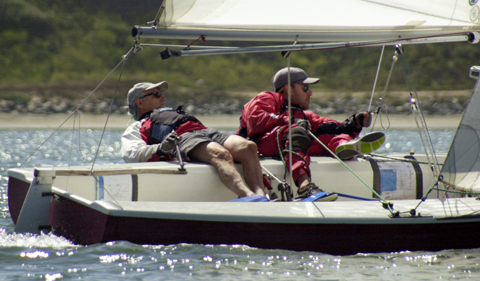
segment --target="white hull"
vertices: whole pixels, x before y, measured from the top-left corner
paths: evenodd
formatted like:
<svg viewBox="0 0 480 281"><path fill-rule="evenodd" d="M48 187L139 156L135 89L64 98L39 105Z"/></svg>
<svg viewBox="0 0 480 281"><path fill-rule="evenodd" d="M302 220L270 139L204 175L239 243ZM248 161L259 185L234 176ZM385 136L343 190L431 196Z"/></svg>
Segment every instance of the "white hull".
<svg viewBox="0 0 480 281"><path fill-rule="evenodd" d="M465 237L480 230L480 218L474 210L480 210L480 201L474 198L428 199L417 208L419 200L388 200L392 205L390 210L379 201L356 200L342 197L336 202L229 202L236 196L219 182L217 173L208 165L187 163L187 174L152 174L153 169L165 173L177 171L177 164L157 162L153 163L107 165L96 167L94 174L112 174L123 173L127 170L136 175L113 175L109 177L120 179L116 183L110 181L110 188L116 186L121 192L110 190L115 199L98 199L101 193L92 176L57 176L54 180L55 174L84 173L88 167L71 167L68 172L65 168L37 169L34 181L32 170L13 169L9 171L9 200L10 210L18 232L37 232L41 230L49 230L80 244L102 243L114 240L125 240L142 244L196 243L211 244L246 244L254 247L317 251L334 254L354 254L360 252L382 252L408 250L438 250L448 248L480 247L480 242ZM332 159L324 157L313 158L313 169L324 168L322 172L316 170L314 178L331 184L330 190L372 199L372 193L343 171L339 171ZM355 172L371 181L374 176L369 162L354 160L347 163ZM275 160L263 160L262 165L271 171L282 173L282 164ZM122 183L122 179L130 183L136 176L138 185L129 191ZM424 173L424 186L429 186L430 175ZM458 239L445 239L449 235L455 234ZM106 177L104 183L109 181Z"/></svg>
<svg viewBox="0 0 480 281"><path fill-rule="evenodd" d="M86 166L70 167L54 167L57 172L53 186L85 198L89 200L99 200L122 201L126 200L141 201L185 201L189 202L196 201L200 202L229 201L237 198L235 194L228 189L221 183L216 170L211 165L195 163L186 163L185 167L187 171L185 175L178 171L179 166L177 162L150 162L146 163L105 165L95 166L94 174L99 176L99 181L90 176L74 175L84 171L87 175L90 167ZM328 157L312 157L311 168L313 181L324 190L370 199L376 198L371 191L357 176L386 199L419 199L435 184L435 180L428 164L418 164L417 172L411 163L401 162L391 160L386 162L376 161L383 173L383 182L378 183L382 177L369 161L362 159L349 160L344 163L356 174L351 172L336 159ZM283 179L284 173L283 163L279 160L267 159L261 161L261 165L278 179ZM8 175L30 183L33 176L33 169L10 169ZM278 182L270 176L270 181L274 192L281 196L277 189ZM425 161L425 156L419 155L415 158L421 162ZM405 155L391 155L401 160ZM340 197L339 200L353 200L346 197ZM428 198L437 197L436 192ZM439 161L443 161L444 156L440 156ZM238 169L241 173L241 166L237 165ZM292 184L294 194L296 187Z"/></svg>

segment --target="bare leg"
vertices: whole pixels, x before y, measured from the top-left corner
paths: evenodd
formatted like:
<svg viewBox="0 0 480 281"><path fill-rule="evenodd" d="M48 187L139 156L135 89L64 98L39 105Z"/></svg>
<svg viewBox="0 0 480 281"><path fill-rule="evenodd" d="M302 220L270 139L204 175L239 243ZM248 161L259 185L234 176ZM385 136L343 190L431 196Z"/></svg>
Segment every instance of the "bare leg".
<svg viewBox="0 0 480 281"><path fill-rule="evenodd" d="M224 146L231 154L234 160L240 162L242 165L244 177L246 183L250 189L255 193L259 195L265 195L263 188L263 183L262 168L261 168L257 152L257 147L255 143L247 140L242 137L236 135L232 135L225 141Z"/></svg>
<svg viewBox="0 0 480 281"><path fill-rule="evenodd" d="M218 171L222 183L240 197L255 195L245 184L234 165L233 158L229 151L219 144L214 142L205 142L198 145L189 153L189 157L193 160L199 161L212 164Z"/></svg>

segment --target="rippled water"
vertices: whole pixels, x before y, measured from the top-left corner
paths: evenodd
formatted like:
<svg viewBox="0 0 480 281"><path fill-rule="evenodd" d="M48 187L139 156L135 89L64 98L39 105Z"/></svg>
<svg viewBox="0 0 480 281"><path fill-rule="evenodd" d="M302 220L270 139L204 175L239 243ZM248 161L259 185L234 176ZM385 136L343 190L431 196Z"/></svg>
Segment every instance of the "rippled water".
<svg viewBox="0 0 480 281"><path fill-rule="evenodd" d="M250 280L297 280L301 279L322 280L387 280L480 279L480 249L458 250L446 250L438 252L411 252L368 254L359 254L351 256L335 256L312 252L297 252L281 250L266 250L253 248L243 245L194 245L188 244L166 245L137 245L126 242L115 242L85 246L77 246L63 238L50 235L31 236L13 233L14 227L8 211L6 190L8 169L20 165L52 131L48 130L2 130L0 134L0 173L1 187L0 250L1 278L5 280ZM64 165L88 164L96 157L97 143L102 135L101 131L83 130L80 134L64 131L57 132L24 166L34 166L51 165L60 163ZM379 152L401 152L408 153L413 150L419 153L424 152L417 132L406 130L387 132L387 143ZM122 163L119 153L121 130L113 130L105 133L96 163ZM431 136L436 152L446 152L453 137L453 130L431 131ZM472 232L472 239L478 239L477 234ZM290 239L302 239L300 235Z"/></svg>

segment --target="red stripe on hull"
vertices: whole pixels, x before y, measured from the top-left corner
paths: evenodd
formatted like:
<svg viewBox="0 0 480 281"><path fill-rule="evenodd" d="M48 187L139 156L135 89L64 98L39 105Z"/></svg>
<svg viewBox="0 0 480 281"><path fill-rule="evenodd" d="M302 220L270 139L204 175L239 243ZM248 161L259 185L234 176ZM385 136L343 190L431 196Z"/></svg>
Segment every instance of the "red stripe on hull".
<svg viewBox="0 0 480 281"><path fill-rule="evenodd" d="M12 221L16 224L19 215L30 186L30 183L28 183L13 177L9 177L7 195L8 193L8 199L9 211L11 215Z"/></svg>
<svg viewBox="0 0 480 281"><path fill-rule="evenodd" d="M172 244L183 243L206 244L242 244L265 249L282 249L298 251L312 251L338 255L362 253L428 250L436 251L445 249L460 248L475 248L480 247L480 240L471 238L472 233L480 233L480 224L476 222L457 222L452 221L433 224L390 224L386 225L378 224L296 224L262 223L221 222L207 221L154 219L131 217L122 217L108 216L65 198L52 201L51 224L55 233L80 244L104 243L110 241L124 240L139 244Z"/></svg>

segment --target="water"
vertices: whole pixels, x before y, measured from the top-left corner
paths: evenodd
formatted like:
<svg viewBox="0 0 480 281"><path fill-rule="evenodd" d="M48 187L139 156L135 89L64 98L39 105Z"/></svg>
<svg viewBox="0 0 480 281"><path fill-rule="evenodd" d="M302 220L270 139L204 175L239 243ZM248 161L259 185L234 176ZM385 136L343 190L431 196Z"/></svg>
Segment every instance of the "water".
<svg viewBox="0 0 480 281"><path fill-rule="evenodd" d="M351 256L335 256L313 252L299 252L280 250L268 250L253 248L243 245L198 245L194 244L160 245L137 245L126 242L113 242L88 246L78 246L63 238L52 235L33 236L16 234L8 211L6 187L7 187L7 169L20 165L52 131L49 130L2 130L0 136L0 176L1 184L0 253L1 275L3 280L253 280L385 280L480 279L480 249L456 250L446 250L438 252L410 252L367 254L359 254ZM39 166L60 163L64 165L89 164L97 156L97 163L122 163L119 153L121 130L112 130L105 133L100 151L96 156L96 144L102 135L101 131L83 130L80 134L67 131L57 132L24 166ZM417 132L408 130L387 131L387 143L379 152L399 152L408 153L413 150L422 154L423 149ZM446 152L453 137L453 130L431 131L431 136L436 152ZM472 234L472 239L478 239L476 234ZM300 235L290 239L301 239Z"/></svg>

